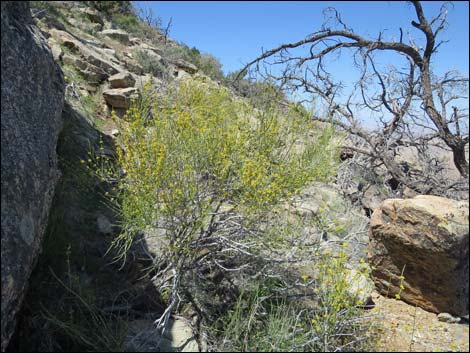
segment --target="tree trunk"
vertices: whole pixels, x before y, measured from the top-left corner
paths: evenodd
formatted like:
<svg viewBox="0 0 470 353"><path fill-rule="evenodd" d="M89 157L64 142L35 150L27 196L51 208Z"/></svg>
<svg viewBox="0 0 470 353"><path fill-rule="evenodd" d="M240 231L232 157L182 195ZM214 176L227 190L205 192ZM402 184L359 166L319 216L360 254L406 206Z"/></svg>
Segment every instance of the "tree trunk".
<svg viewBox="0 0 470 353"><path fill-rule="evenodd" d="M469 165L467 159L466 161L465 145L461 144L460 145L454 146L450 146L452 150L453 154L453 160L456 167L462 177L467 178L469 177Z"/></svg>

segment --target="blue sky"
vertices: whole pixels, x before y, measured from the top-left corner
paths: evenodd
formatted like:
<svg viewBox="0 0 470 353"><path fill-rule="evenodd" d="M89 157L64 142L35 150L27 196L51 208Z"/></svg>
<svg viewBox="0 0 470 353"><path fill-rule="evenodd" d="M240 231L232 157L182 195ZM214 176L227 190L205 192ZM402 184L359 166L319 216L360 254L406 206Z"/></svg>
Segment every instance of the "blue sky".
<svg viewBox="0 0 470 353"><path fill-rule="evenodd" d="M376 37L379 31L385 29L390 36L399 36L399 26L405 30L412 28L410 22L416 18L412 4L400 1L378 1L374 2L356 1L319 1L313 2L291 1L168 1L156 1L148 2L136 1L137 7L151 7L156 15L160 16L165 24L171 17L173 23L170 34L173 39L183 42L191 47L195 46L201 51L212 54L220 60L226 73L241 68L243 64L255 58L261 53L261 48L270 49L283 43L297 41L319 29L324 20L323 9L333 5L341 14L343 20L357 33L365 36L370 35ZM468 77L469 57L469 3L465 1L453 2L448 15L449 24L441 38L451 41L442 46L435 58L434 68L438 74L450 69L458 69ZM445 2L435 1L422 2L425 14L428 18L438 13L440 6ZM420 33L414 29L413 33L418 40Z"/></svg>

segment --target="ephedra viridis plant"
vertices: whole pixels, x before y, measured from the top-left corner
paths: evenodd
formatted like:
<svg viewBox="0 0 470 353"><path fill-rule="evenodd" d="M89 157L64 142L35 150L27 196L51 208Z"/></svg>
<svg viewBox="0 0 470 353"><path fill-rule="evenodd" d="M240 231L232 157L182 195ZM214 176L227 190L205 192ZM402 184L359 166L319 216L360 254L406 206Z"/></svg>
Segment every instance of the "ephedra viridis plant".
<svg viewBox="0 0 470 353"><path fill-rule="evenodd" d="M101 176L113 181L116 189L108 196L122 217L122 233L115 242L124 257L137 236L150 232L158 236L159 255L153 259L156 282L166 296L168 307L156 322L161 329L165 328L170 315L185 298L195 303L198 287L210 282L209 277L217 271L233 274L251 270L261 262L268 260L262 252L267 240L271 209L294 195L311 182L327 180L335 172L337 149L333 142L334 130L311 121L309 113L300 106L292 103L281 105L272 104L260 111L225 88L212 83L190 79L155 93L148 84L123 118L116 118L120 131L117 142L117 161L102 161L103 168L98 168Z"/></svg>

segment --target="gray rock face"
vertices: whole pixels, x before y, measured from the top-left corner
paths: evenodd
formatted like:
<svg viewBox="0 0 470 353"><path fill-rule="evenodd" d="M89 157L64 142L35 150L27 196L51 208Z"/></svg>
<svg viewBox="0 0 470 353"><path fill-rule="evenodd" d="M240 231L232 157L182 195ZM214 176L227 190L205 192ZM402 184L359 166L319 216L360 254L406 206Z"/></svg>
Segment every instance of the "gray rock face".
<svg viewBox="0 0 470 353"><path fill-rule="evenodd" d="M41 243L54 191L59 175L57 167L56 146L61 126L61 117L64 95L64 81L60 68L55 64L52 54L40 32L32 23L28 2L1 2L1 210L1 282L2 292L1 315L1 348L4 352L15 327L15 317L23 298L30 274L40 251Z"/></svg>

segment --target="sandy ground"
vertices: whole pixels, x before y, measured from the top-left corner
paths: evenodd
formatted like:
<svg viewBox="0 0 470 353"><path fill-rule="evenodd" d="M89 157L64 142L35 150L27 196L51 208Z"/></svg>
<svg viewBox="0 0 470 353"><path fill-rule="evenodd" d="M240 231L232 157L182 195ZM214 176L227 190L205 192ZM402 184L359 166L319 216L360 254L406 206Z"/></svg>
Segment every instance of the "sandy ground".
<svg viewBox="0 0 470 353"><path fill-rule="evenodd" d="M374 292L373 297L375 307L372 312L379 315L379 321L382 325L380 332L380 337L377 350L384 352L388 351L393 352L397 351L406 352L441 352L445 351L464 352L469 352L469 327L468 323L446 323L438 321L437 314L428 312L395 299L384 297Z"/></svg>

